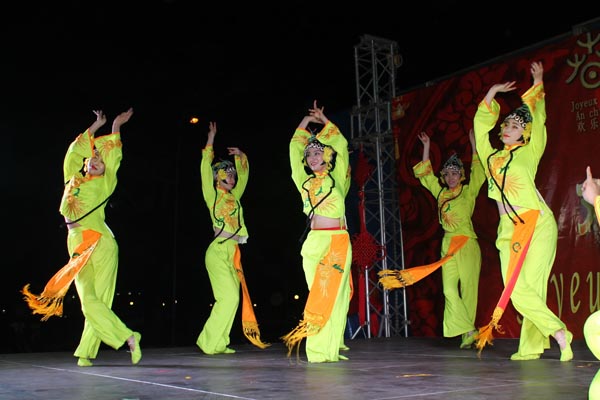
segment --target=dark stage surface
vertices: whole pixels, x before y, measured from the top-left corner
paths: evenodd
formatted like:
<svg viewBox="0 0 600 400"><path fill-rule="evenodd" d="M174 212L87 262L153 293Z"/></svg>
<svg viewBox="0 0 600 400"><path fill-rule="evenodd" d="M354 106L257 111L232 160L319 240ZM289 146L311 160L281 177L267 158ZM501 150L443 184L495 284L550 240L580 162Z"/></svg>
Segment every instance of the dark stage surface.
<svg viewBox="0 0 600 400"><path fill-rule="evenodd" d="M299 362L294 355L288 360L283 344L275 343L264 351L249 345L230 346L237 350L236 354L207 356L194 347L144 348L142 339L143 358L137 366L131 366L129 352L102 347L93 367L79 368L71 352L57 352L0 354L0 400L52 399L137 400L159 399L163 400L204 399L329 399L508 399L512 400L529 399L587 399L589 385L600 365L582 340L573 341L574 361L563 363L559 361L560 353L556 342L538 361L510 361L509 357L517 348L517 339L496 339L492 347L486 347L479 359L475 350L459 350L459 339L396 337L347 340L350 351L344 352L351 360L336 363L308 364L302 350Z"/></svg>

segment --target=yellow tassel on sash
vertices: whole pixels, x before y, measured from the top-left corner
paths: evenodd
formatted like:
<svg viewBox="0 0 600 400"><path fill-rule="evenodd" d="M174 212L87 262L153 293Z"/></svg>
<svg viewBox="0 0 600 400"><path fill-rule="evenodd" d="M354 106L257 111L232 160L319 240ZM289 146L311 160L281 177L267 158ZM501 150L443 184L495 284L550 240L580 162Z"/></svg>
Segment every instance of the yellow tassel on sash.
<svg viewBox="0 0 600 400"><path fill-rule="evenodd" d="M92 230L85 230L82 233L83 242L78 245L68 263L57 272L48 282L40 295L32 294L29 289L30 284L25 285L21 291L24 297L33 314L43 314L42 321L46 321L52 316L62 316L63 310L63 299L76 276L87 263L97 244L102 234Z"/></svg>
<svg viewBox="0 0 600 400"><path fill-rule="evenodd" d="M293 349L296 348L298 353L300 343L304 338L318 334L327 321L320 315L312 314L305 311L303 320L290 332L281 338L288 349L287 357L289 357Z"/></svg>
<svg viewBox="0 0 600 400"><path fill-rule="evenodd" d="M305 338L318 334L330 318L344 272L344 267L346 264L347 251L349 244L349 236L346 234L338 234L331 237L330 247L328 252L320 261L311 286L303 314L303 320L290 332L281 338L288 349L288 358L291 354L292 350L296 347L298 352L301 341Z"/></svg>
<svg viewBox="0 0 600 400"><path fill-rule="evenodd" d="M467 236L459 235L451 238L451 240L447 254L439 260L433 263L401 270L396 270L384 269L378 272L379 282L385 290L389 290L401 288L412 285L426 277L439 268L455 255L466 243L469 239Z"/></svg>
<svg viewBox="0 0 600 400"><path fill-rule="evenodd" d="M493 331L495 330L502 334L504 333L504 331L499 323L504 311L501 307L496 307L494 310L491 321L485 326L479 329L475 336L476 340L475 345L478 350L478 355L480 355L482 350L487 344L492 345L494 340Z"/></svg>
<svg viewBox="0 0 600 400"><path fill-rule="evenodd" d="M243 328L243 332L246 338L254 345L262 349L266 348L272 344L262 342L257 322L246 321L242 321Z"/></svg>
<svg viewBox="0 0 600 400"><path fill-rule="evenodd" d="M505 286L498 302L495 308L490 322L479 330L475 335L475 346L478 350L478 356L480 356L483 349L487 344L492 345L494 329L500 333L504 333L499 322L503 315L519 275L527 254L531 240L532 239L540 212L537 210L530 210L518 215L522 223L515 226L511 239L510 249L509 264L507 269Z"/></svg>
<svg viewBox="0 0 600 400"><path fill-rule="evenodd" d="M245 279L241 263L241 254L238 245L236 248L233 259L234 265L241 285L242 293L242 326L245 337L254 345L262 349L264 349L272 344L262 342L260 336L260 332L253 308L253 304L251 300Z"/></svg>

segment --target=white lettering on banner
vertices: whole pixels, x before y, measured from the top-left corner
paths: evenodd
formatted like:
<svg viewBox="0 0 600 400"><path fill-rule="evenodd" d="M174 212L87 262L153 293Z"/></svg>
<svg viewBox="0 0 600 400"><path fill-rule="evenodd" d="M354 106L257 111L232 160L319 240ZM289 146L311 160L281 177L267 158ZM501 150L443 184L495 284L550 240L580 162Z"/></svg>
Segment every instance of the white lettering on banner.
<svg viewBox="0 0 600 400"><path fill-rule="evenodd" d="M571 101L571 112L584 110L584 108L591 107L598 104L597 100L599 100L597 98L593 98L591 99L577 102Z"/></svg>
<svg viewBox="0 0 600 400"><path fill-rule="evenodd" d="M587 100L575 102L576 101L571 101L571 112L575 114L575 119L577 126L577 132L584 133L590 131L596 131L600 126L600 122L599 118L600 112L598 106L598 98L592 98Z"/></svg>
<svg viewBox="0 0 600 400"><path fill-rule="evenodd" d="M586 41L579 39L577 40L577 44L583 51L583 53L577 53L573 55L573 59L568 59L567 64L574 69L572 73L567 79L565 83L570 84L578 77L582 86L587 89L594 89L600 87L600 74L598 70L600 69L600 59L592 57L597 55L594 48L600 40L600 34L597 34L593 40L591 36L591 32L587 32L585 36Z"/></svg>
<svg viewBox="0 0 600 400"><path fill-rule="evenodd" d="M581 310L588 315L600 309L600 272L588 272L586 279L587 286L589 290L588 297L589 301L589 305L588 309ZM577 314L581 306L581 301L579 297L581 287L581 278L580 273L576 272L571 275L570 283L568 289L569 291L567 299L571 314ZM552 274L550 281L555 290L558 308L557 316L562 319L563 306L565 305L565 286L564 282L565 278L563 273Z"/></svg>
<svg viewBox="0 0 600 400"><path fill-rule="evenodd" d="M600 41L600 34L596 34L593 39L590 31L581 36L585 39L578 39L577 44L576 53L569 59L567 59L567 65L573 68L572 74L566 79L567 85L578 81L583 88L592 90L600 87L600 60L598 53L595 49ZM597 131L600 127L598 104L598 98L593 98L582 101L571 101L571 113L575 113L576 131L580 133L586 133L590 131Z"/></svg>

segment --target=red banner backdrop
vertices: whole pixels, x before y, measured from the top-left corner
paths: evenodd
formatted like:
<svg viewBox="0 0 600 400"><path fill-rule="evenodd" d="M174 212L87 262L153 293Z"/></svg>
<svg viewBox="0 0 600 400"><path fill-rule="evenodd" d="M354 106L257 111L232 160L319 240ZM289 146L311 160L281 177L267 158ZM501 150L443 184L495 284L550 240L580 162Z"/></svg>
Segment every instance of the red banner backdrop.
<svg viewBox="0 0 600 400"><path fill-rule="evenodd" d="M524 50L427 87L415 89L394 99L394 134L398 151L397 162L404 241L405 268L431 263L440 257L442 230L437 220L435 199L420 184L413 174L412 166L422 159L422 145L416 136L423 130L431 136L431 159L434 169L439 172L442 164L455 151L462 159L468 174L472 155L468 135L477 106L492 84L516 80L518 90L496 96L502 107L501 120L510 111L520 105L520 97L531 85L530 63L537 60L543 63L546 100L548 143L536 177L538 189L555 214L559 230L556 260L548 284L548 305L567 325L577 338L583 338L583 325L587 317L600 307L600 231L592 209L579 197L575 187L585 179L585 166L590 165L595 176L600 176L600 30L591 31ZM487 197L487 187L484 182L477 201L473 219L482 252L482 265L476 326L483 326L489 321L503 288L497 251L495 247L498 212L495 203ZM440 271L406 289L411 326L413 336L441 336L444 299ZM520 316L510 304L500 322L505 330L504 337L518 338L520 330ZM495 131L491 135L492 143L500 144Z"/></svg>

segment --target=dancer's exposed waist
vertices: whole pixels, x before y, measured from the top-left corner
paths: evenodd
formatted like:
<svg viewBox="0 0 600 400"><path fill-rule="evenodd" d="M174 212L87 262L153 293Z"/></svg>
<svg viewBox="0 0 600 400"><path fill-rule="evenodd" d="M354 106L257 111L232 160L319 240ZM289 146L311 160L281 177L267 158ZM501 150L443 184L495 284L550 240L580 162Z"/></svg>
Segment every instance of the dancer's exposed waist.
<svg viewBox="0 0 600 400"><path fill-rule="evenodd" d="M79 223L75 222L73 222L69 219L65 217L65 224L69 230L70 229L76 228L81 226Z"/></svg>
<svg viewBox="0 0 600 400"><path fill-rule="evenodd" d="M343 217L339 218L332 218L318 215L314 215L311 220L311 229L316 230L345 230L346 226L345 221Z"/></svg>
<svg viewBox="0 0 600 400"><path fill-rule="evenodd" d="M220 231L220 232L216 230L215 233L215 238L219 237L222 238L226 239L230 239L239 243L245 243L247 238L247 237L234 234L224 231Z"/></svg>

